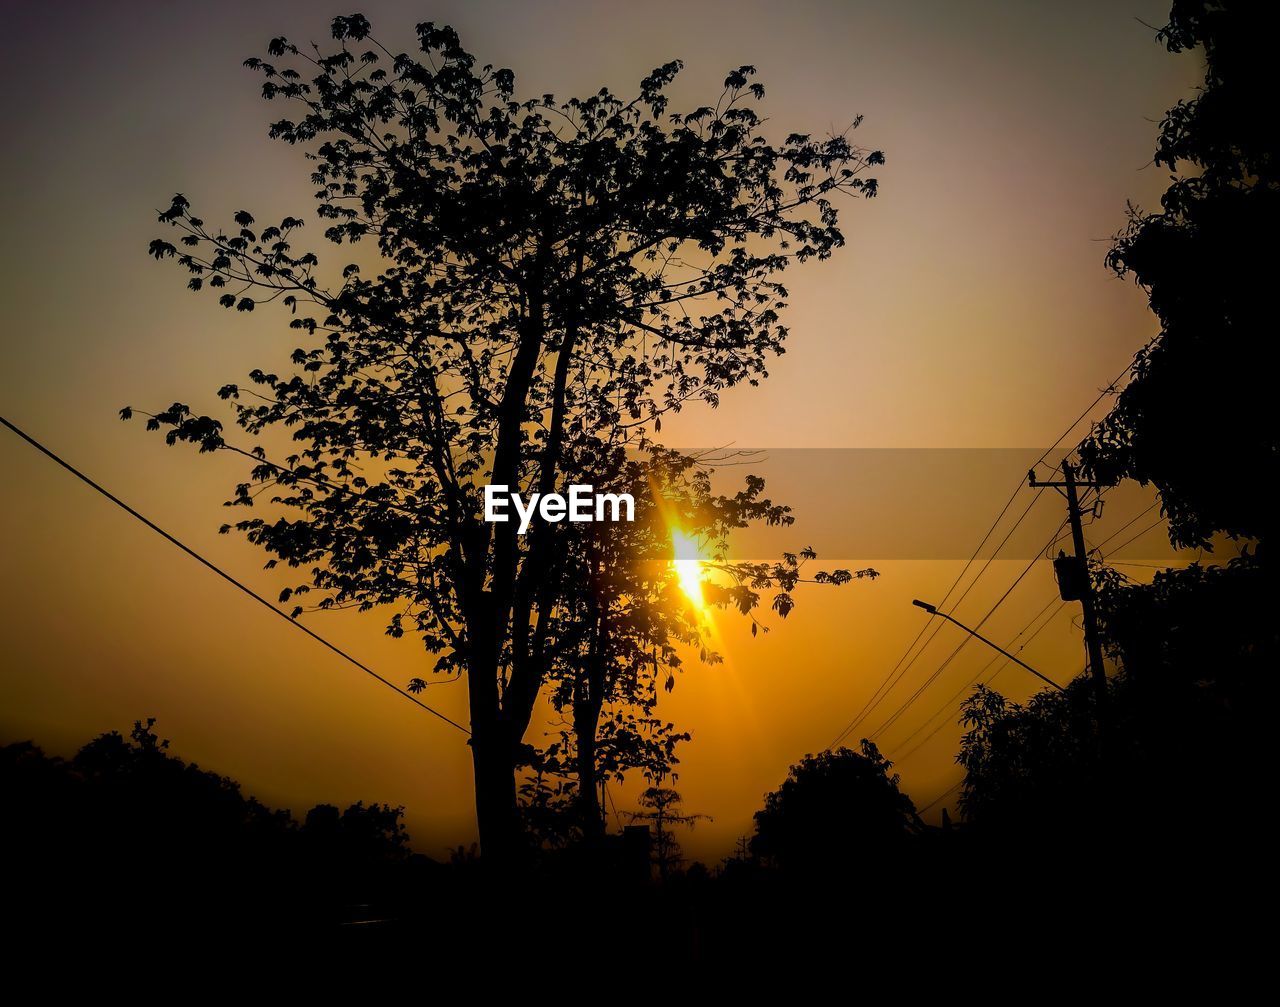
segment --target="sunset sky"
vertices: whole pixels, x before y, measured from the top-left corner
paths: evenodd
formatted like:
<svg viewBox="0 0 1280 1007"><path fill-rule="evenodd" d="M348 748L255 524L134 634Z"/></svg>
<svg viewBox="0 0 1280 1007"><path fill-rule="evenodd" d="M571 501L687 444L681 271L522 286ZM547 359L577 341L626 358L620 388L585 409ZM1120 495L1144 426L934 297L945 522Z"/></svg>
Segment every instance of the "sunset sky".
<svg viewBox="0 0 1280 1007"><path fill-rule="evenodd" d="M779 133L841 131L860 113L859 142L886 152L878 199L844 204L845 247L831 260L789 273L791 341L766 383L663 423L667 444L769 449L804 539L826 562L879 568L881 580L802 593L792 617L753 640L744 621L722 618L725 665L689 668L661 710L695 736L682 753L679 786L689 810L713 816L683 841L691 855L720 859L794 761L827 745L867 700L924 624L911 598L939 601L1025 470L1156 330L1141 292L1103 267L1108 238L1123 225L1126 201L1154 207L1168 175L1150 164L1156 121L1202 74L1195 55L1170 56L1152 40L1169 1L1050 3L841 2L735 3L479 2L359 4L390 48L409 48L416 21L451 23L478 59L515 70L518 95L629 92L650 69L677 56L687 62L671 93L678 108L715 100L726 70L751 62L768 92L764 110ZM115 416L122 405L151 409L178 400L215 412L215 390L257 366L283 366L293 342L280 313L229 314L186 292L180 272L146 257L157 211L178 190L212 223L245 206L262 218L314 217L306 161L265 134L273 110L241 63L277 34L325 42L331 10L317 3L63 3L14 5L4 75L3 300L0 412L229 571L273 596L280 587L253 546L217 533L227 492L246 475L243 460L176 449ZM1 429L0 742L30 738L63 755L93 735L151 715L182 756L236 778L263 801L301 811L318 801L403 803L417 850L433 855L474 838L470 757L461 737L272 617ZM992 656L974 643L876 740L897 761L942 720L944 727L900 765L905 790L923 807L957 781L954 715L927 722ZM325 614L307 623L400 684L430 668L418 644L385 638L379 615ZM1051 492L1035 506L1024 548L992 563L956 615L975 622L1003 594L1065 512ZM1067 606L1020 656L1060 682L1081 671L1078 606ZM1010 641L1056 593L1048 563L1037 564L983 630ZM871 733L934 672L960 640L947 626L858 735ZM1118 492L1089 536L1097 544L1147 506L1151 497ZM865 449L967 449L929 479L902 450L873 463ZM436 685L423 698L465 722L464 686ZM1035 680L1013 667L995 683L1015 699L1029 695ZM904 529L932 527L940 540L916 550ZM621 811L634 806L630 788L613 794ZM831 468L839 492L812 476Z"/></svg>

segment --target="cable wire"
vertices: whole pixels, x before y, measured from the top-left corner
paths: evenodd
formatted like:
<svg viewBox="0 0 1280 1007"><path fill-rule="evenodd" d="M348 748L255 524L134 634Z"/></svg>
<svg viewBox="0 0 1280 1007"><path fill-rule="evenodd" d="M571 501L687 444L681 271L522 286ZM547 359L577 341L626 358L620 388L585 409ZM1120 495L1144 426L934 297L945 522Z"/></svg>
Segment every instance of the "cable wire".
<svg viewBox="0 0 1280 1007"><path fill-rule="evenodd" d="M1129 545L1141 538L1164 523L1164 516L1129 538L1124 542L1114 548L1113 552L1119 552Z"/></svg>
<svg viewBox="0 0 1280 1007"><path fill-rule="evenodd" d="M916 812L917 816L922 816L937 805L951 796L963 786L966 778L963 778L956 783L925 806Z"/></svg>
<svg viewBox="0 0 1280 1007"><path fill-rule="evenodd" d="M896 685L933 640L942 626L939 622L904 669L903 664L929 629L927 622L920 630L859 711L827 747L828 751L838 745L862 723ZM1042 454L1032 467L1037 468L1065 441L1070 434L1106 397L1115 393L1117 384L1132 370L1137 357L1133 358L1046 450ZM939 609L943 608L965 576L1026 484L1021 477L1016 487L997 515L971 556L938 604ZM953 614L968 593L986 571L999 548L982 568L961 596L948 610L948 614ZM1061 461L1052 471L1057 473L1061 468ZM1098 426L1096 422L1090 427L1090 432Z"/></svg>
<svg viewBox="0 0 1280 1007"><path fill-rule="evenodd" d="M140 522L298 630L306 634L363 672L440 720L469 736L471 732L465 727L396 685L357 659L304 625L298 622L261 595L228 573L143 515L4 417L0 415L0 423L22 439Z"/></svg>
<svg viewBox="0 0 1280 1007"><path fill-rule="evenodd" d="M917 689L871 736L873 740L881 735L898 720L974 638L971 634L966 636L943 662ZM979 630L1010 595L1036 564L1043 561L1041 555L1036 554L1004 593L978 622L972 627L973 631ZM1051 539L1056 536L1061 527L1060 525Z"/></svg>
<svg viewBox="0 0 1280 1007"><path fill-rule="evenodd" d="M962 694L975 685L977 681L1001 655L996 655L972 678L914 732L900 744L905 745L934 719L951 708ZM944 718L923 738L909 750L894 760L898 763L904 762L927 744L948 722ZM1045 629L1052 623L1065 608L1067 602L1059 602L1059 606L1026 640L1016 653L1020 653ZM1009 666L1007 658L982 684L989 685Z"/></svg>
<svg viewBox="0 0 1280 1007"><path fill-rule="evenodd" d="M1157 500L1136 515L1101 542L1090 550L1090 554L1098 552L1109 542L1118 536L1151 511L1160 505L1160 501Z"/></svg>
<svg viewBox="0 0 1280 1007"><path fill-rule="evenodd" d="M901 741L898 747L906 746L937 717L947 711L956 700L984 674L993 665L1004 656L996 652L979 670L974 676L931 715L923 721L917 729ZM1009 650L1022 636L1035 623L1057 602L1059 606L1050 616L1014 653L1019 654L1054 619L1065 604L1055 592L1049 600L1005 646L1004 650ZM900 758L905 759L912 753L908 752Z"/></svg>
<svg viewBox="0 0 1280 1007"><path fill-rule="evenodd" d="M942 622L937 622L922 646L899 671L896 665L890 675L855 718L828 747L828 751L839 744L863 722L888 695L922 655L941 629ZM1039 490L965 589L948 610L948 614L953 613L966 598L1028 515L1044 491ZM1016 497L1016 491L990 529L947 593L939 607L943 605L959 583ZM917 636L917 641L930 628L927 621ZM911 648L907 649L898 665L905 659Z"/></svg>

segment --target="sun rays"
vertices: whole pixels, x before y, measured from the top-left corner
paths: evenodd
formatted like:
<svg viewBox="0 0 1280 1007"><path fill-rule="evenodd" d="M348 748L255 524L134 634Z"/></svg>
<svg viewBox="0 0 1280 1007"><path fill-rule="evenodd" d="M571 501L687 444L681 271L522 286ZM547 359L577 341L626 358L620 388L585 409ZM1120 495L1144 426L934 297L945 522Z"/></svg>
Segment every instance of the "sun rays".
<svg viewBox="0 0 1280 1007"><path fill-rule="evenodd" d="M702 586L702 562L698 555L698 544L678 529L672 529L673 557L672 564L677 576L680 589L700 613L705 609L705 603Z"/></svg>

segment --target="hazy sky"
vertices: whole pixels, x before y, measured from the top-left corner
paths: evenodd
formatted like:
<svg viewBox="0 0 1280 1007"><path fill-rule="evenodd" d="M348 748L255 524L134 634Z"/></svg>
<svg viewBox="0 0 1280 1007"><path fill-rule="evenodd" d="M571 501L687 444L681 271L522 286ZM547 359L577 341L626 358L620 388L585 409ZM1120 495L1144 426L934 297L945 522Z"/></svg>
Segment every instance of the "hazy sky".
<svg viewBox="0 0 1280 1007"><path fill-rule="evenodd" d="M1123 224L1126 200L1154 206L1167 179L1149 163L1156 120L1199 76L1195 55L1167 56L1142 23L1163 24L1168 2L986 3L971 2L611 3L564 2L364 3L380 37L406 48L418 20L452 23L481 61L512 67L525 94L628 90L655 65L679 56L688 65L674 91L677 106L715 98L727 69L752 62L769 93L765 109L778 131L824 133L866 116L856 138L887 153L879 199L845 207L847 247L831 261L790 273L792 340L767 383L663 425L669 443L770 447L1037 447L1052 441L1155 330L1140 292L1104 270L1105 240ZM267 140L257 78L239 64L275 34L324 41L332 13L318 3L33 3L8 5L12 44L3 64L3 346L0 358L0 410L226 568L272 592L255 549L216 533L227 491L245 472L236 460L176 450L113 417L120 406L217 405L211 392L255 366L282 366L292 342L279 314L231 315L184 291L180 273L145 256L158 208L180 189L211 222L244 205L264 217L311 214L310 188L299 152ZM236 777L263 800L300 810L318 801L378 800L406 804L416 847L430 854L473 837L469 756L460 738L272 618L1 430L0 548L3 640L0 739L32 738L65 754L94 733L154 715L179 754ZM723 627L728 664L687 671L664 710L693 731L679 780L689 809L714 816L685 842L694 854L719 858L794 760L825 745L866 699L921 626L911 597L940 598L960 564L855 555L885 572L880 582L804 596L790 620L756 641L731 619ZM423 673L426 659L412 642L385 639L380 618L330 614L310 623L398 682ZM923 806L957 779L950 725L901 766L906 789ZM971 647L882 739L890 753L988 660ZM1083 659L1071 605L1023 655L1061 680L1078 671ZM1055 592L1047 565L1033 570L988 625L997 639L1010 639ZM1026 564L995 562L959 612L978 619ZM942 637L906 675L885 716L929 676L957 641ZM1020 475L1012 468L973 517L973 545ZM426 698L464 718L463 687L439 685ZM941 518L971 489L946 483L929 500ZM997 683L1020 698L1030 687L1010 670ZM1050 527L1061 515L1057 499L1039 504ZM1133 516L1115 507L1099 535Z"/></svg>

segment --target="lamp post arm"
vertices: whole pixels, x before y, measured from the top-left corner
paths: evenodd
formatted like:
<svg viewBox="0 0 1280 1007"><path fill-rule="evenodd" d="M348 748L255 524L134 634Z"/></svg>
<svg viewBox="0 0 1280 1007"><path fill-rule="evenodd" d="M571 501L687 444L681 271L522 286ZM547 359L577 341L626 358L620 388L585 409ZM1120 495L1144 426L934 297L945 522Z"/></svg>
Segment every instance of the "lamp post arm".
<svg viewBox="0 0 1280 1007"><path fill-rule="evenodd" d="M1059 691L1065 691L1064 687L1057 683L981 634L956 620L947 613L937 612L936 614L949 621L1014 662L1040 679Z"/></svg>

